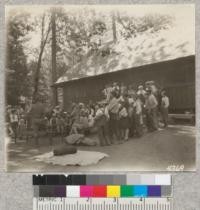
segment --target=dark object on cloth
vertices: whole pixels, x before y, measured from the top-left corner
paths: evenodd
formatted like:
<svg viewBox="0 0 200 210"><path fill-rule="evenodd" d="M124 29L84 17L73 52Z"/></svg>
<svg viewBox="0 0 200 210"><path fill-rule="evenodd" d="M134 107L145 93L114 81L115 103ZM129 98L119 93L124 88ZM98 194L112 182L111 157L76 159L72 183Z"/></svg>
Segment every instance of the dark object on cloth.
<svg viewBox="0 0 200 210"><path fill-rule="evenodd" d="M60 145L53 150L54 157L55 156L60 156L62 155L73 154L77 152L77 148L73 146L65 145L67 144L63 144L61 145Z"/></svg>

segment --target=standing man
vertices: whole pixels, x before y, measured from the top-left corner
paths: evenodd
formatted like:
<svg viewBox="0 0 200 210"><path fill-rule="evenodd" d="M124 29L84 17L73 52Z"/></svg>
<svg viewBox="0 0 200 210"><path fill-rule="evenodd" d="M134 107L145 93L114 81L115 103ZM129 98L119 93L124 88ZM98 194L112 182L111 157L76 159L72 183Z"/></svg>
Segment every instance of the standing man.
<svg viewBox="0 0 200 210"><path fill-rule="evenodd" d="M145 106L147 114L147 126L149 131L154 131L158 129L158 122L157 109L158 103L156 97L153 95L151 90L149 89L146 90L146 95L147 95L146 97Z"/></svg>
<svg viewBox="0 0 200 210"><path fill-rule="evenodd" d="M166 95L166 91L163 90L161 93L161 112L163 120L164 126L165 127L169 126L168 125L168 111L169 103L169 99Z"/></svg>
<svg viewBox="0 0 200 210"><path fill-rule="evenodd" d="M114 91L112 91L111 94L110 101L107 108L108 108L109 116L110 116L109 125L109 129L110 133L111 141L112 144L119 143L120 143L119 138L119 124L118 120L119 106L119 102L117 98L117 93Z"/></svg>
<svg viewBox="0 0 200 210"><path fill-rule="evenodd" d="M143 85L140 85L138 86L137 96L139 96L140 99L143 104L145 103L145 95L146 95L146 91L144 89ZM138 98L138 97L137 97Z"/></svg>
<svg viewBox="0 0 200 210"><path fill-rule="evenodd" d="M106 105L104 104L100 104L98 105L97 103L96 108L96 114L94 120L96 128L97 126L98 132L98 136L101 146L104 146L111 145L111 144L108 133L108 123L109 117L106 110L104 109L106 109Z"/></svg>

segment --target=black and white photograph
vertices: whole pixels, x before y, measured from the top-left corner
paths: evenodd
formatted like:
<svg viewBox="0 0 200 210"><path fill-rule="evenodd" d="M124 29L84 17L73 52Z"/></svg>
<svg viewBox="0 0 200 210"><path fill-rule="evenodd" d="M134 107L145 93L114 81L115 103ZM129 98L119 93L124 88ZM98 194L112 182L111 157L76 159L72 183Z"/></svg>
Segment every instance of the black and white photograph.
<svg viewBox="0 0 200 210"><path fill-rule="evenodd" d="M165 4L135 5L32 5L6 6L5 13L6 17L5 48L5 93L6 167L9 172L64 172L155 171L196 171L195 85L195 7L191 4Z"/></svg>

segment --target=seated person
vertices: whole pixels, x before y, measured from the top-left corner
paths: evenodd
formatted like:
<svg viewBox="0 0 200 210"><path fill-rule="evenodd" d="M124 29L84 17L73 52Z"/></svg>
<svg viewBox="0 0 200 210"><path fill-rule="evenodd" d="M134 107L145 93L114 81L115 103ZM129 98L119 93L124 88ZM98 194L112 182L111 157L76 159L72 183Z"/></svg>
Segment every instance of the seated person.
<svg viewBox="0 0 200 210"><path fill-rule="evenodd" d="M72 127L70 133L70 134L74 134L83 133L87 132L89 128L89 124L88 117L84 111L82 110L79 116L78 115L72 125Z"/></svg>

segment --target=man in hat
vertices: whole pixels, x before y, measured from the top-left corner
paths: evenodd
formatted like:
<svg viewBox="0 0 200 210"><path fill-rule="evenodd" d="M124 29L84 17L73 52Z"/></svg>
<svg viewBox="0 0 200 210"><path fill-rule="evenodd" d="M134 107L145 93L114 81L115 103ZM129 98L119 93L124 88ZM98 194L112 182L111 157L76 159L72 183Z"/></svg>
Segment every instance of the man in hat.
<svg viewBox="0 0 200 210"><path fill-rule="evenodd" d="M119 100L117 98L117 93L114 91L112 91L111 94L110 102L109 102L108 106L107 106L110 118L109 123L109 128L111 140L111 143L119 143L119 128L118 115L120 106L119 104Z"/></svg>
<svg viewBox="0 0 200 210"><path fill-rule="evenodd" d="M112 92L115 92L116 96L115 94L116 98L118 98L120 97L120 88L117 82L114 82L113 85Z"/></svg>
<svg viewBox="0 0 200 210"><path fill-rule="evenodd" d="M141 95L145 96L146 92L144 89L143 85L139 85L138 88L137 95Z"/></svg>
<svg viewBox="0 0 200 210"><path fill-rule="evenodd" d="M138 87L137 96L139 96L140 99L143 104L145 103L145 99L146 91L144 89L143 85L139 85Z"/></svg>
<svg viewBox="0 0 200 210"><path fill-rule="evenodd" d="M152 93L151 89L147 89L146 92L146 97L145 104L147 120L147 126L149 131L154 131L158 129L158 124L157 113L157 109L158 103L156 98Z"/></svg>

